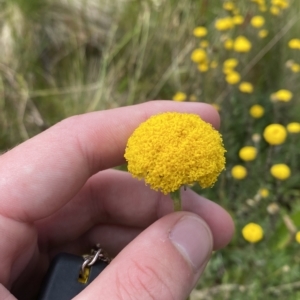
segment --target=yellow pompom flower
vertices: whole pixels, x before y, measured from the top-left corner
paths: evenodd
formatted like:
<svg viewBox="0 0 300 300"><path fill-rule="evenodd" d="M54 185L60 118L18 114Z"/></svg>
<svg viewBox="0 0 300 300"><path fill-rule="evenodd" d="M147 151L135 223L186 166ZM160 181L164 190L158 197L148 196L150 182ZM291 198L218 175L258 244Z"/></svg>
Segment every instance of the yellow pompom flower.
<svg viewBox="0 0 300 300"><path fill-rule="evenodd" d="M233 16L232 20L235 25L240 25L244 23L244 17L240 15L237 15Z"/></svg>
<svg viewBox="0 0 300 300"><path fill-rule="evenodd" d="M226 76L225 79L229 85L230 84L233 85L238 83L239 82L240 82L241 77L239 73L235 71L233 71L229 72Z"/></svg>
<svg viewBox="0 0 300 300"><path fill-rule="evenodd" d="M187 97L185 93L181 92L177 92L173 97L172 99L175 101L180 102L185 101Z"/></svg>
<svg viewBox="0 0 300 300"><path fill-rule="evenodd" d="M268 32L269 34L268 30L264 29L263 29L258 32L258 36L262 39L268 36Z"/></svg>
<svg viewBox="0 0 300 300"><path fill-rule="evenodd" d="M287 132L285 128L285 127L280 124L269 124L264 130L263 135L265 140L271 145L279 145L285 142L287 136Z"/></svg>
<svg viewBox="0 0 300 300"><path fill-rule="evenodd" d="M239 61L237 59L233 58L228 58L230 59L226 59L223 64L223 68L225 69L230 68L232 69L236 67L239 63Z"/></svg>
<svg viewBox="0 0 300 300"><path fill-rule="evenodd" d="M276 164L271 167L270 172L273 177L280 180L285 180L290 177L291 172L289 167L285 164Z"/></svg>
<svg viewBox="0 0 300 300"><path fill-rule="evenodd" d="M224 10L231 11L235 9L235 4L231 1L227 1L223 3L223 6Z"/></svg>
<svg viewBox="0 0 300 300"><path fill-rule="evenodd" d="M202 73L204 73L208 71L209 70L209 66L208 62L204 61L206 62L203 62L198 65L198 70Z"/></svg>
<svg viewBox="0 0 300 300"><path fill-rule="evenodd" d="M259 28L263 26L265 22L265 21L264 17L257 15L258 16L254 16L251 20L251 25L256 28Z"/></svg>
<svg viewBox="0 0 300 300"><path fill-rule="evenodd" d="M299 73L300 71L300 65L296 63L292 63L290 67L291 71L294 73Z"/></svg>
<svg viewBox="0 0 300 300"><path fill-rule="evenodd" d="M249 82L241 82L239 86L239 90L244 93L249 93L250 95L253 91L253 85Z"/></svg>
<svg viewBox="0 0 300 300"><path fill-rule="evenodd" d="M206 61L207 59L207 55L205 51L206 50L200 49L202 48L198 48L194 50L191 55L191 60L196 63L200 63Z"/></svg>
<svg viewBox="0 0 300 300"><path fill-rule="evenodd" d="M252 106L251 107L249 111L250 115L254 118L261 118L264 114L264 108L260 105L257 104Z"/></svg>
<svg viewBox="0 0 300 300"><path fill-rule="evenodd" d="M293 93L288 90L284 89L282 89L273 94L274 99L278 101L284 102L288 102L292 99L293 95Z"/></svg>
<svg viewBox="0 0 300 300"><path fill-rule="evenodd" d="M265 188L261 188L259 191L259 195L263 198L267 198L269 195L269 190Z"/></svg>
<svg viewBox="0 0 300 300"><path fill-rule="evenodd" d="M296 242L300 244L300 231L298 231L295 236L295 238Z"/></svg>
<svg viewBox="0 0 300 300"><path fill-rule="evenodd" d="M216 181L220 173L225 167L225 151L220 133L212 127L212 125L202 120L198 115L185 113L172 112L168 112L153 116L141 124L133 133L128 141L125 153L125 157L128 162L128 171L135 177L139 179L144 179L147 184L153 189L167 194L176 191L182 186L198 182L202 188L211 187Z"/></svg>
<svg viewBox="0 0 300 300"><path fill-rule="evenodd" d="M233 47L234 51L238 52L243 53L249 52L251 50L252 46L251 42L245 37L243 36L239 36L235 39Z"/></svg>
<svg viewBox="0 0 300 300"><path fill-rule="evenodd" d="M247 175L247 170L244 166L240 165L238 165L234 166L231 170L231 174L233 178L240 180L244 179Z"/></svg>
<svg viewBox="0 0 300 300"><path fill-rule="evenodd" d="M287 0L272 0L271 3L272 5L277 6L282 9L285 9L289 7L289 4Z"/></svg>
<svg viewBox="0 0 300 300"><path fill-rule="evenodd" d="M246 146L242 148L241 148L239 152L239 156L242 160L247 161L252 161L256 158L257 154L257 149L255 147L251 146Z"/></svg>
<svg viewBox="0 0 300 300"><path fill-rule="evenodd" d="M259 5L259 10L262 12L266 12L267 10L267 6L265 5Z"/></svg>
<svg viewBox="0 0 300 300"><path fill-rule="evenodd" d="M233 49L234 41L232 39L228 39L226 40L225 40L224 44L224 48L227 50L232 50Z"/></svg>
<svg viewBox="0 0 300 300"><path fill-rule="evenodd" d="M255 223L248 223L242 230L242 234L245 240L251 243L256 243L262 240L264 234L263 230L261 226Z"/></svg>
<svg viewBox="0 0 300 300"><path fill-rule="evenodd" d="M273 15L278 16L280 13L280 9L279 8L275 6L271 6L270 9L270 13Z"/></svg>
<svg viewBox="0 0 300 300"><path fill-rule="evenodd" d="M193 34L194 36L198 37L202 37L206 36L208 32L206 27L200 26L195 28L194 27Z"/></svg>
<svg viewBox="0 0 300 300"><path fill-rule="evenodd" d="M215 28L220 31L225 31L230 29L234 27L234 25L233 21L231 17L224 17L226 18L221 18L216 20L215 24Z"/></svg>
<svg viewBox="0 0 300 300"><path fill-rule="evenodd" d="M300 47L300 39L294 38L295 39L291 39L288 44L289 48L294 49L298 49L299 51Z"/></svg>
<svg viewBox="0 0 300 300"><path fill-rule="evenodd" d="M287 126L287 131L290 133L300 133L300 123L296 122L291 122L293 123L289 123Z"/></svg>

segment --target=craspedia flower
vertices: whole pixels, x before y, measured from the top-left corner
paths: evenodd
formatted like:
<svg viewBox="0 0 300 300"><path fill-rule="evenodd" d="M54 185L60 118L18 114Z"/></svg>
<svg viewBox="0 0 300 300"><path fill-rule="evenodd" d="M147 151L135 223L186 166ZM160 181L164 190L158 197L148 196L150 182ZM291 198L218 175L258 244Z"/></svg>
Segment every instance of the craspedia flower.
<svg viewBox="0 0 300 300"><path fill-rule="evenodd" d="M235 39L233 47L234 51L238 52L243 53L249 52L251 50L252 46L251 42L245 37L243 36L239 36Z"/></svg>
<svg viewBox="0 0 300 300"><path fill-rule="evenodd" d="M223 64L223 68L230 68L232 69L236 67L239 63L239 61L237 59L233 58L228 58L230 59L226 59Z"/></svg>
<svg viewBox="0 0 300 300"><path fill-rule="evenodd" d="M225 166L224 148L221 135L212 126L201 119L198 115L185 113L169 112L151 117L137 128L129 139L127 145L125 153L125 157L128 162L128 171L135 177L139 179L144 178L145 182L154 190L158 190L166 194L176 191L182 186L198 182L202 188L211 187L216 181L218 176Z"/></svg>
<svg viewBox="0 0 300 300"><path fill-rule="evenodd" d="M292 99L293 95L293 93L288 90L284 89L280 89L282 90L279 90L275 93L273 94L274 100L280 101L283 102L288 102Z"/></svg>
<svg viewBox="0 0 300 300"><path fill-rule="evenodd" d="M198 65L198 70L202 73L204 73L208 71L209 69L209 65L207 61L203 62Z"/></svg>
<svg viewBox="0 0 300 300"><path fill-rule="evenodd" d="M295 238L296 242L300 244L300 231L298 231L295 236Z"/></svg>
<svg viewBox="0 0 300 300"><path fill-rule="evenodd" d="M232 20L235 25L240 25L244 23L244 17L240 15L237 15L233 16Z"/></svg>
<svg viewBox="0 0 300 300"><path fill-rule="evenodd" d="M239 152L239 156L242 160L247 161L251 161L255 159L257 155L257 151L255 147L251 146L246 146L242 148L241 148Z"/></svg>
<svg viewBox="0 0 300 300"><path fill-rule="evenodd" d="M264 17L257 15L259 16L254 16L251 20L251 25L256 28L259 28L263 26L265 22L265 21Z"/></svg>
<svg viewBox="0 0 300 300"><path fill-rule="evenodd" d="M290 67L291 71L294 73L299 73L300 71L300 65L296 63L292 63Z"/></svg>
<svg viewBox="0 0 300 300"><path fill-rule="evenodd" d="M193 34L194 36L198 37L202 37L206 36L208 32L206 27L200 26L195 28L194 27Z"/></svg>
<svg viewBox="0 0 300 300"><path fill-rule="evenodd" d="M269 190L265 188L261 188L259 191L259 195L263 198L267 198L269 195Z"/></svg>
<svg viewBox="0 0 300 300"><path fill-rule="evenodd" d="M267 37L269 33L268 30L264 29L263 29L258 32L258 36L261 38L263 38Z"/></svg>
<svg viewBox="0 0 300 300"><path fill-rule="evenodd" d="M293 123L289 123L286 128L288 129L286 130L290 133L300 133L300 123L296 122L291 122Z"/></svg>
<svg viewBox="0 0 300 300"><path fill-rule="evenodd" d="M235 4L231 1L227 1L223 3L223 6L224 10L231 11L235 9Z"/></svg>
<svg viewBox="0 0 300 300"><path fill-rule="evenodd" d="M263 239L263 230L261 226L255 223L248 223L242 230L242 234L245 240L251 243L256 243Z"/></svg>
<svg viewBox="0 0 300 300"><path fill-rule="evenodd" d="M239 86L239 89L241 92L251 94L253 91L253 85L249 82L241 82Z"/></svg>
<svg viewBox="0 0 300 300"><path fill-rule="evenodd" d="M185 101L187 97L185 93L181 92L177 92L173 97L172 99L175 101L180 102Z"/></svg>
<svg viewBox="0 0 300 300"><path fill-rule="evenodd" d="M238 83L239 82L240 82L241 77L239 73L235 71L233 71L229 72L226 76L225 79L229 85L230 84L233 85Z"/></svg>
<svg viewBox="0 0 300 300"><path fill-rule="evenodd" d="M269 124L264 130L263 135L265 140L271 145L279 145L285 142L287 135L287 134L286 130L284 126L280 124Z"/></svg>
<svg viewBox="0 0 300 300"><path fill-rule="evenodd" d="M280 13L280 9L279 8L275 6L271 6L270 9L270 13L276 16L278 16Z"/></svg>
<svg viewBox="0 0 300 300"><path fill-rule="evenodd" d="M232 39L228 39L224 41L224 48L227 50L231 50L233 49L234 41Z"/></svg>
<svg viewBox="0 0 300 300"><path fill-rule="evenodd" d="M249 111L250 115L254 118L261 118L264 114L264 108L260 105L257 104L252 106L251 107Z"/></svg>
<svg viewBox="0 0 300 300"><path fill-rule="evenodd" d="M299 51L300 47L300 39L294 38L295 39L291 39L288 44L289 48L294 49L298 49Z"/></svg>
<svg viewBox="0 0 300 300"><path fill-rule="evenodd" d="M270 172L273 177L280 180L285 180L290 177L291 171L289 167L285 164L276 164L271 167Z"/></svg>
<svg viewBox="0 0 300 300"><path fill-rule="evenodd" d="M247 175L247 170L244 166L240 165L238 165L234 166L231 170L231 173L232 177L239 180L244 179Z"/></svg>
<svg viewBox="0 0 300 300"><path fill-rule="evenodd" d="M207 59L207 55L205 51L206 50L200 49L202 48L198 48L194 50L191 55L191 60L196 63L200 63L206 61Z"/></svg>
<svg viewBox="0 0 300 300"><path fill-rule="evenodd" d="M215 28L220 31L225 31L230 29L234 27L234 25L233 21L231 17L224 17L226 18L221 18L216 20L215 24Z"/></svg>

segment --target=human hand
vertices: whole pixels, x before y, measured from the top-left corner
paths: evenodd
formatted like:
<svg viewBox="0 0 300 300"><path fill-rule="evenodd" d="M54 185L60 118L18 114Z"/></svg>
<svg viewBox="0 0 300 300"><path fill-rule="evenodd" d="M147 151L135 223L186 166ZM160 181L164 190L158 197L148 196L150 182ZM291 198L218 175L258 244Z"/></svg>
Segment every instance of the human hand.
<svg viewBox="0 0 300 300"><path fill-rule="evenodd" d="M133 106L75 116L67 119L4 154L0 158L0 231L1 235L0 252L0 299L10 300L15 298L9 290L19 299L32 299L38 290L42 277L46 271L53 256L62 251L81 255L89 251L92 246L98 243L112 256L116 256L111 264L75 299L185 299L200 277L210 257L211 251L225 246L229 241L233 233L233 224L231 218L221 207L189 190L182 192L182 212L173 213L173 204L170 198L152 190L142 182L132 178L129 173L107 169L124 163L123 157L127 139L136 127L150 116L161 112L174 111L196 113L215 127L219 127L219 116L211 106L198 103L177 103L169 101L156 101Z"/></svg>

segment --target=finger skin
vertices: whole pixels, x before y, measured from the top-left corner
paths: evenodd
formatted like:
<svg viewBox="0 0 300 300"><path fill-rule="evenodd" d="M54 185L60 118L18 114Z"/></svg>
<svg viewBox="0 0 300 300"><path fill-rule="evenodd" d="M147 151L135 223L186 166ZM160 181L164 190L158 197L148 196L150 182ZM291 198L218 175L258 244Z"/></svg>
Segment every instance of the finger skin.
<svg viewBox="0 0 300 300"><path fill-rule="evenodd" d="M189 294L197 282L204 269L211 254L212 248L212 237L209 229L205 222L195 215L190 213L181 212L170 214L160 219L154 223L144 231L118 255L106 269L82 292L73 299L78 300L95 299L95 295L101 299L160 299L167 300L186 299ZM189 238L185 239L192 247L194 259L190 262L188 253L174 242L173 234L180 223L188 219L193 219L194 224L191 232L184 233L186 236L190 234ZM197 264L192 263L196 257ZM193 239L197 240L196 244Z"/></svg>

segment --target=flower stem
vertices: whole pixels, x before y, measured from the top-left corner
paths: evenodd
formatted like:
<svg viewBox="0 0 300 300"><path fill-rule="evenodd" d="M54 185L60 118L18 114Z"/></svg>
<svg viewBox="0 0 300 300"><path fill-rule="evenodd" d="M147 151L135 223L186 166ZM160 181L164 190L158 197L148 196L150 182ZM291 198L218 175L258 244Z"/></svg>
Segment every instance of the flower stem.
<svg viewBox="0 0 300 300"><path fill-rule="evenodd" d="M175 211L180 211L182 210L181 203L180 189L176 190L175 192L171 192L170 195L173 201L174 205L174 211L177 212Z"/></svg>

